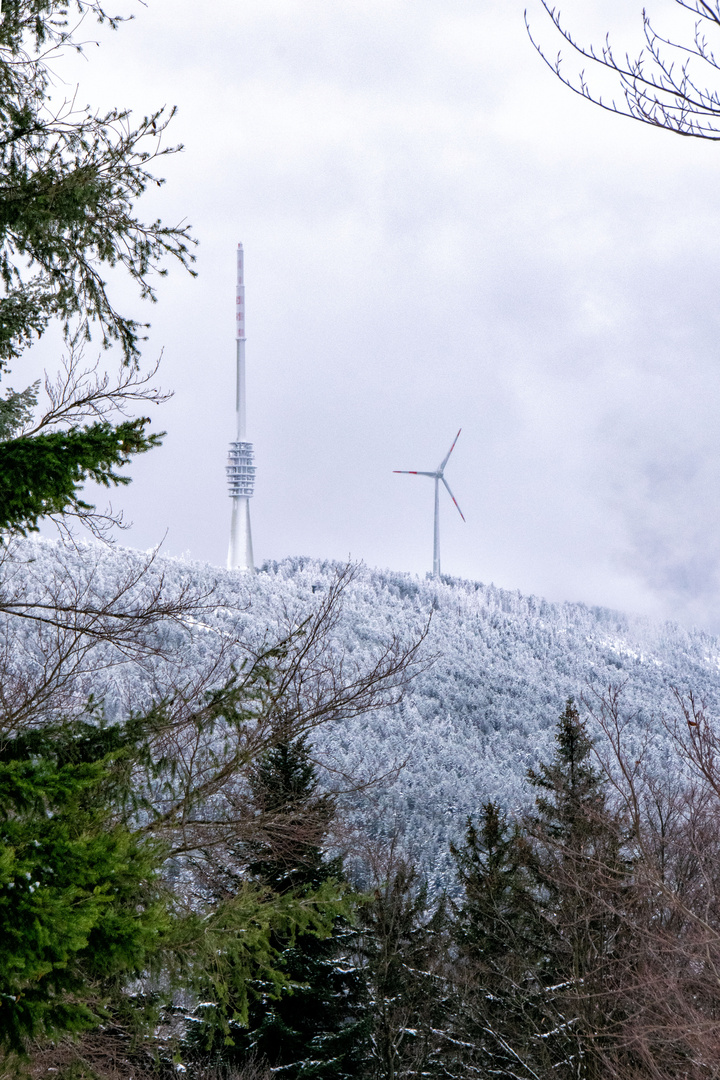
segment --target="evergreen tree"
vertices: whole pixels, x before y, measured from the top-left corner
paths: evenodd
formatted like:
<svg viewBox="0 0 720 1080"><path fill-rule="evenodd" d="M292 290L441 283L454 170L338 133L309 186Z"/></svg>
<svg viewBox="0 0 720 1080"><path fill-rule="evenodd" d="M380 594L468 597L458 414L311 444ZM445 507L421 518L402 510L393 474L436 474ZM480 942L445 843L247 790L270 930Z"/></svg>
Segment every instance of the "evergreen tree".
<svg viewBox="0 0 720 1080"><path fill-rule="evenodd" d="M145 433L149 418L139 418L114 425L106 421L87 426L0 441L0 530L25 534L38 528L39 518L53 515L81 514L94 509L80 497L80 489L89 479L105 487L128 484L130 478L117 474L116 469L129 463L132 457L160 444L161 435ZM11 407L14 403L11 394L0 405Z"/></svg>
<svg viewBox="0 0 720 1080"><path fill-rule="evenodd" d="M374 890L374 897L360 909L360 953L368 989L371 1020L369 1074L379 1080L394 1080L424 1076L452 1076L458 1056L455 1034L455 999L444 968L448 944L444 903L430 905L426 885L411 865L402 860L392 868L385 881Z"/></svg>
<svg viewBox="0 0 720 1080"><path fill-rule="evenodd" d="M110 267L121 266L145 298L156 298L152 280L167 255L187 266L192 259L187 227L165 227L160 221L144 222L136 216L134 204L148 186L163 183L149 172L150 162L177 149L160 145L169 118L164 109L151 113L134 128L128 110L113 109L105 113L53 101L57 74L48 65L60 63L65 50L82 50L69 19L91 15L115 28L122 20L109 16L99 0L4 0L0 28L0 281L4 287L0 302L0 369L15 358L57 318L64 324L77 319L86 335L95 324L105 344L118 340L127 361L137 361L143 325L117 312L101 274Z"/></svg>
<svg viewBox="0 0 720 1080"><path fill-rule="evenodd" d="M544 1040L539 1038L543 1014L543 991L540 974L543 956L542 921L533 881L528 869L529 849L527 838L517 823L510 825L495 802L485 803L477 826L469 819L463 846L452 848L463 896L454 907L453 934L459 955L455 975L462 1003L460 1012L471 1065L494 1076L513 1078L538 1076L548 1064Z"/></svg>
<svg viewBox="0 0 720 1080"><path fill-rule="evenodd" d="M606 802L606 777L591 763L592 743L572 698L568 700L556 727L556 744L554 757L549 764L540 764L538 771L528 770L529 783L539 791L535 800L537 813L531 818L534 829L557 843L558 851L568 858L574 858L591 851L598 838L605 835L607 819Z"/></svg>
<svg viewBox="0 0 720 1080"><path fill-rule="evenodd" d="M542 976L547 989L545 997L547 1044L553 1056L554 1075L589 1080L603 1075L602 1048L619 1018L614 997L614 969L622 954L627 923L619 916L629 881L629 865L623 851L624 834L620 820L608 803L607 778L592 762L592 741L571 698L557 724L555 753L550 763L528 772L529 783L537 790L536 811L526 823L533 842L532 869L544 913L544 958Z"/></svg>
<svg viewBox="0 0 720 1080"><path fill-rule="evenodd" d="M273 933L270 944L277 953L277 968L286 981L282 987L261 981L252 982L247 1025L231 1022L224 1032L201 1023L193 1034L194 1046L231 1064L240 1065L259 1058L267 1061L276 1073L291 1080L341 1080L360 1075L364 1053L365 1031L364 985L350 954L354 934L345 917L333 918L330 933L304 932ZM252 773L250 782L261 835L245 847L246 865L244 877L280 896L322 903L323 887L344 880L341 858L327 859L322 846L335 811L333 798L320 792L306 737L282 740L265 754Z"/></svg>
<svg viewBox="0 0 720 1080"><path fill-rule="evenodd" d="M527 953L535 917L535 903L527 870L528 853L527 842L517 824L509 825L500 808L491 801L483 805L478 827L468 819L464 845L460 848L451 846L463 892L463 901L456 906L455 937L464 952L477 958L483 965L485 985L500 988L517 963Z"/></svg>
<svg viewBox="0 0 720 1080"><path fill-rule="evenodd" d="M173 925L159 876L164 850L125 825L123 811L129 796L128 753L134 754L134 734L121 726L107 727L80 721L71 724L51 725L3 740L0 749L0 1048L21 1051L29 1039L95 1027L128 979L150 968Z"/></svg>
<svg viewBox="0 0 720 1080"><path fill-rule="evenodd" d="M103 275L110 267L122 267L144 299L155 300L154 274L165 274L164 261L172 257L189 269L193 259L188 228L141 221L133 205L149 185L163 183L149 172L152 160L176 149L159 145L171 114L159 109L134 126L128 110L114 109L104 113L53 102L53 84L58 81L48 62L60 65L64 50L81 50L68 21L73 8L81 18L90 15L115 27L121 20L109 16L97 0L4 0L0 22L0 372L4 371L57 319L70 343L86 339L97 328L104 346L118 342L125 364L138 365L144 326L116 309ZM114 470L158 443L158 437L147 434L148 417L110 423L106 414L122 410L122 393L105 388L91 408L81 391L70 409L66 399L49 427L31 433L26 422L36 387L18 392L8 389L0 403L0 530L35 530L39 516L80 512L85 518L90 509L78 496L83 483L90 479L106 486L123 482ZM77 423L81 415L93 417L90 424Z"/></svg>

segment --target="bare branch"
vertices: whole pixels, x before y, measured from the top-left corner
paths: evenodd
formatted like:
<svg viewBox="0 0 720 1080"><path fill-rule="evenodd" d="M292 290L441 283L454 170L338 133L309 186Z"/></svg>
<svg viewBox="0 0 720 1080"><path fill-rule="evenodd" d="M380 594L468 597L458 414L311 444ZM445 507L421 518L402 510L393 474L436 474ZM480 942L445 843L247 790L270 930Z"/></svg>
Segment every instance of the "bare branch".
<svg viewBox="0 0 720 1080"><path fill-rule="evenodd" d="M582 70L573 76L565 75L562 53L552 60L534 35L525 11L526 27L533 45L544 62L569 89L603 109L676 134L716 141L720 138L720 91L703 86L691 75L691 60L707 65L713 77L720 69L720 64L703 31L703 23L716 30L720 28L720 4L696 0L675 0L678 6L698 16L690 45L668 39L656 31L646 11L642 13L645 47L634 59L627 52L623 59L617 59L608 36L600 49L580 43L561 20L560 11L545 0L538 0L572 54L615 75L622 100L606 100L592 89Z"/></svg>
<svg viewBox="0 0 720 1080"><path fill-rule="evenodd" d="M28 438L42 431L46 432L77 424L85 420L97 421L120 415L131 416L132 407L140 403L160 404L172 398L172 393L163 391L153 384L162 360L162 355L146 373L122 365L114 379L101 369L99 359L91 367L83 367L85 341L77 331L66 339L67 353L61 360L61 370L54 378L46 373L44 385L50 406L32 425L28 425L18 433Z"/></svg>

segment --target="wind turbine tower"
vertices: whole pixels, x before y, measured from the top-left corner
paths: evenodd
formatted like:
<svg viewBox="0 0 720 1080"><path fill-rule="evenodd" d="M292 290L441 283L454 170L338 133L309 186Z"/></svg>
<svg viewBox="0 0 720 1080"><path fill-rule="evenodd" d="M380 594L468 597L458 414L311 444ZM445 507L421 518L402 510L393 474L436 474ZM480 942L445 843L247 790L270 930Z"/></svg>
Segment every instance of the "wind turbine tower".
<svg viewBox="0 0 720 1080"><path fill-rule="evenodd" d="M255 570L254 566L249 507L249 501L253 494L255 473L253 444L246 440L245 336L245 303L243 247L239 242L237 252L236 322L236 438L230 445L226 469L230 496L232 500L232 515L227 565L228 569L253 574Z"/></svg>
<svg viewBox="0 0 720 1080"><path fill-rule="evenodd" d="M460 428L447 454L435 471L393 470L396 473L425 476L434 478L434 533L433 556L433 568L432 575L434 579L440 579L440 547L439 524L439 483L443 483L464 522L464 516L444 476L444 470L461 432Z"/></svg>

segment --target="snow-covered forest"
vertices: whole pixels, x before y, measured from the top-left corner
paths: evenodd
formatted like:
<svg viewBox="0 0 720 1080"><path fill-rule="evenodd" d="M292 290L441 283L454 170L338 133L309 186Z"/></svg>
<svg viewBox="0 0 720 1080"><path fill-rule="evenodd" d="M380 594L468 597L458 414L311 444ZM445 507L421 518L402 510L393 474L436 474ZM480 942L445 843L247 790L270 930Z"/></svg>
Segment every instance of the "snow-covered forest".
<svg viewBox="0 0 720 1080"><path fill-rule="evenodd" d="M317 728L312 740L329 787L351 788L354 780L376 781L351 801L365 829L401 833L403 846L422 866L434 887L453 886L449 844L462 834L466 819L488 798L513 811L527 804L526 771L550 753L556 721L568 697L591 700L610 685L623 687L622 702L639 735L649 726L659 767L663 768L666 734L662 721L679 712L673 691L692 691L712 709L720 703L720 641L706 633L580 604L556 604L483 584L447 579L438 582L359 566L344 589L340 617L332 629L332 649L355 663L369 663L395 634L408 645L429 625L420 653L421 661L400 702ZM30 539L17 544L7 582L27 605L55 590L80 589L97 604L126 589L148 594L160 581L170 598L191 589L201 598L198 612L152 630L164 641L172 636L170 656L123 654L101 642L83 660L64 692L80 708L92 694L110 720L146 706L172 687L196 685L211 690L219 646L232 642L215 673L219 685L230 667L263 643L272 643L315 610L343 567L300 558L263 566L254 578L158 555L146 571L147 556L127 549L90 544L64 546L54 541ZM55 648L54 632L31 620L13 619L6 623L6 646L24 668ZM131 584L142 568L142 584Z"/></svg>
<svg viewBox="0 0 720 1080"><path fill-rule="evenodd" d="M719 641L709 635L578 604L559 605L470 582L430 579L298 558L262 567L255 577L106 544L14 537L0 550L0 697L4 736L0 749L0 815L3 823L0 908L7 934L0 970L12 1007L0 1013L0 1036L10 1057L29 1054L33 1069L112 1080L131 1070L145 1080L163 1080L179 1064L200 1080L218 1076L266 1080L278 1070L294 1080L499 1076L510 1078L706 1077L716 1063L714 959L718 944Z"/></svg>

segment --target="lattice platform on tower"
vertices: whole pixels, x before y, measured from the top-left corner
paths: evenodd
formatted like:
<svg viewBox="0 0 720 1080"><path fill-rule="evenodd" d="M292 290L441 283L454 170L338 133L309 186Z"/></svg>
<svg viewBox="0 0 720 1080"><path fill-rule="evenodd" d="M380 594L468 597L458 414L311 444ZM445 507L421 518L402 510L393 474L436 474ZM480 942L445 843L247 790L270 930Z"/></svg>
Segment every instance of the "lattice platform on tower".
<svg viewBox="0 0 720 1080"><path fill-rule="evenodd" d="M235 441L230 444L228 455L228 463L226 467L230 497L252 497L254 490L254 483L256 468L253 463L254 457L253 443L243 441Z"/></svg>

